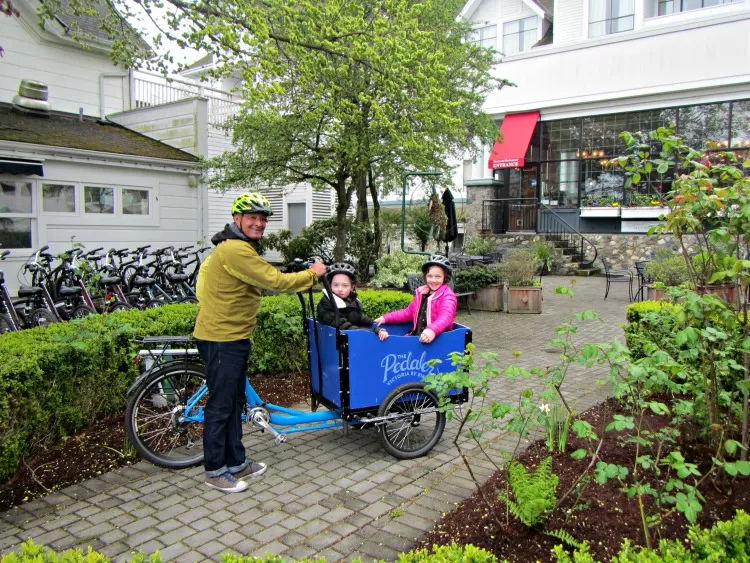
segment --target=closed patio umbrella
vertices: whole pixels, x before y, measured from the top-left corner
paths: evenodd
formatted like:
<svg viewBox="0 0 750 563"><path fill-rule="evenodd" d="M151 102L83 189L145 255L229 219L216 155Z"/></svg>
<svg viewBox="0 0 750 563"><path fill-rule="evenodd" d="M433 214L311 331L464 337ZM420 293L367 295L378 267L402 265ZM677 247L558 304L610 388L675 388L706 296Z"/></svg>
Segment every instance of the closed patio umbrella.
<svg viewBox="0 0 750 563"><path fill-rule="evenodd" d="M446 256L448 253L448 243L456 239L458 233L458 229L455 204L453 196L449 188L446 188L441 197L447 220L445 237L446 247Z"/></svg>

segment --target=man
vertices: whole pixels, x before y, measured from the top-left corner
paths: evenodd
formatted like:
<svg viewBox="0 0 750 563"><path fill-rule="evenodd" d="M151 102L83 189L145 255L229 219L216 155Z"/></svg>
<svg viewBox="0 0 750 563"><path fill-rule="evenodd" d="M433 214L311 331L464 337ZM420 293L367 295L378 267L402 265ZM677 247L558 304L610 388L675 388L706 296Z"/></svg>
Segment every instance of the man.
<svg viewBox="0 0 750 563"><path fill-rule="evenodd" d="M311 288L327 270L319 261L303 272L283 274L259 256L258 246L272 212L269 201L260 193L248 192L236 198L232 207L233 221L210 239L216 247L201 267L197 287L199 311L194 332L200 354L205 362L209 396L204 411L204 456L205 482L209 487L227 492L239 492L248 488L246 480L261 476L266 470L267 465L247 460L242 438L241 416L245 400L244 392L251 346L251 336L256 326L262 288L291 293Z"/></svg>

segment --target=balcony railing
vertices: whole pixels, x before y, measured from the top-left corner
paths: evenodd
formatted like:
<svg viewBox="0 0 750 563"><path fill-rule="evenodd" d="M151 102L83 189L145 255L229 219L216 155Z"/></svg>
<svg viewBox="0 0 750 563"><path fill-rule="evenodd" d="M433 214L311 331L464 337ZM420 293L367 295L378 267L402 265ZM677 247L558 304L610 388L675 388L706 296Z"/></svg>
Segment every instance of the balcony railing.
<svg viewBox="0 0 750 563"><path fill-rule="evenodd" d="M132 96L132 109L138 108L153 107L196 97L205 97L208 102L208 120L211 125L221 126L240 109L241 98L228 92L178 79L167 81L159 75L152 75L143 73L133 79Z"/></svg>
<svg viewBox="0 0 750 563"><path fill-rule="evenodd" d="M490 199L482 201L482 232L497 234L503 234L510 231L536 231L538 200L534 198L510 198L508 199Z"/></svg>

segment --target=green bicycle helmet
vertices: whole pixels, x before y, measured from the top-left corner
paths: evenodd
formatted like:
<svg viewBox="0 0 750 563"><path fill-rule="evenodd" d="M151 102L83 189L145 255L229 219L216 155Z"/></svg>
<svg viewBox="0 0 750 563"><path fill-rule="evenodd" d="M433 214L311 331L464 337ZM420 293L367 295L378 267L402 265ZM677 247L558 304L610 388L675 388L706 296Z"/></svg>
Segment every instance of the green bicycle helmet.
<svg viewBox="0 0 750 563"><path fill-rule="evenodd" d="M250 213L262 213L268 216L272 216L273 212L269 200L263 195L257 192L247 192L240 195L234 200L231 211L231 215Z"/></svg>

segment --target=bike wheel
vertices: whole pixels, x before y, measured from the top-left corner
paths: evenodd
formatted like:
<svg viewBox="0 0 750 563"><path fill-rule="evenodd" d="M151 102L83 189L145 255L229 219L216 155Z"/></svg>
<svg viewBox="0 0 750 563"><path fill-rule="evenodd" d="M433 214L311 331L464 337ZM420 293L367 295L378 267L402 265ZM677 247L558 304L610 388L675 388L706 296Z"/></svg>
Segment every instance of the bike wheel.
<svg viewBox="0 0 750 563"><path fill-rule="evenodd" d="M108 304L105 310L108 313L130 310L134 307L128 303L121 301L115 301Z"/></svg>
<svg viewBox="0 0 750 563"><path fill-rule="evenodd" d="M73 309L70 315L70 319L81 319L93 314L96 314L96 310L95 310L90 307L86 305L80 305Z"/></svg>
<svg viewBox="0 0 750 563"><path fill-rule="evenodd" d="M0 314L0 334L8 332L16 331L9 316L4 314Z"/></svg>
<svg viewBox="0 0 750 563"><path fill-rule="evenodd" d="M139 385L128 401L125 424L128 437L136 449L143 458L158 466L170 468L183 468L199 464L203 459L203 424L195 422L189 422L184 419L186 414L195 416L201 414L208 398L208 392L204 387L206 378L203 366L194 364L183 367L169 366L157 370ZM203 394L199 398L195 393L199 391Z"/></svg>
<svg viewBox="0 0 750 563"><path fill-rule="evenodd" d="M391 391L379 407L378 417L388 417L379 427L379 435L382 446L390 454L399 459L413 459L424 455L438 442L444 430L446 418L444 413L440 411L438 398L433 392L425 390L423 383L407 383Z"/></svg>
<svg viewBox="0 0 750 563"><path fill-rule="evenodd" d="M45 326L45 325L58 322L58 320L55 315L46 309L34 309L30 314L28 318L29 319L28 326L31 327Z"/></svg>
<svg viewBox="0 0 750 563"><path fill-rule="evenodd" d="M158 299L150 299L144 304L143 309L153 309L166 305L166 302L162 300Z"/></svg>
<svg viewBox="0 0 750 563"><path fill-rule="evenodd" d="M198 299L196 297L190 296L185 296L177 300L178 303L192 303L196 304L198 303Z"/></svg>

